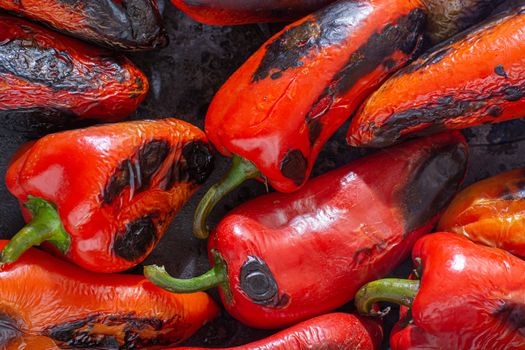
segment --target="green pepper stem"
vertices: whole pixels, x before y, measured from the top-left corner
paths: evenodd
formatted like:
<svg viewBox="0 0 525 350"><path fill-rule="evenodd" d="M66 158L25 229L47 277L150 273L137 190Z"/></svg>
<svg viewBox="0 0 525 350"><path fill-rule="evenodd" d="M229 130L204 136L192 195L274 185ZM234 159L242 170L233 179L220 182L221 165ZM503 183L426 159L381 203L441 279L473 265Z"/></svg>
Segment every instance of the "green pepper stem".
<svg viewBox="0 0 525 350"><path fill-rule="evenodd" d="M375 303L382 302L386 302L393 303L410 307L420 288L420 280L412 280L389 278L375 281L369 283L360 288L355 297L355 304L359 313L365 315L374 315L373 306Z"/></svg>
<svg viewBox="0 0 525 350"><path fill-rule="evenodd" d="M253 163L235 154L232 158L232 164L230 168L223 178L216 184L212 186L204 196L198 205L195 212L193 226L193 232L195 236L200 239L206 239L209 235L209 229L207 225L207 219L214 208L222 198L246 181L260 176L260 173Z"/></svg>
<svg viewBox="0 0 525 350"><path fill-rule="evenodd" d="M63 226L59 215L55 207L49 202L38 197L28 196L28 200L24 205L30 212L32 216L32 220L16 234L4 248L0 254L0 264L4 264L11 263L17 260L22 254L33 246L37 246L46 241L54 245L61 253L66 254L70 247L71 243L71 237L65 230Z"/></svg>

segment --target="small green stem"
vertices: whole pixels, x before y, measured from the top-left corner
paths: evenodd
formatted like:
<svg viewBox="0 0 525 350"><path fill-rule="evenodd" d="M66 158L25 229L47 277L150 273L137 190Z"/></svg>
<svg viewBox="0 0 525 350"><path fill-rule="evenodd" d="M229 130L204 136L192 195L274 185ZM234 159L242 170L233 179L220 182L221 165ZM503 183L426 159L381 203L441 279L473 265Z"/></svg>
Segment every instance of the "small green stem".
<svg viewBox="0 0 525 350"><path fill-rule="evenodd" d="M64 228L56 208L49 202L37 197L29 196L25 206L30 212L32 216L32 220L16 234L4 248L0 254L0 264L12 263L18 259L22 254L33 246L37 246L46 241L54 245L61 253L66 254L70 247L71 243L71 238Z"/></svg>
<svg viewBox="0 0 525 350"><path fill-rule="evenodd" d="M388 278L375 281L369 283L360 288L355 297L355 304L359 313L365 315L374 315L373 309L373 305L379 302L386 302L393 303L410 307L420 288L420 280L412 280Z"/></svg>
<svg viewBox="0 0 525 350"><path fill-rule="evenodd" d="M216 184L211 187L201 200L195 212L193 226L193 232L196 237L200 239L206 239L209 235L209 230L207 226L207 219L213 209L222 198L246 181L260 176L260 173L253 163L235 154L232 158L232 164L230 168L223 178Z"/></svg>

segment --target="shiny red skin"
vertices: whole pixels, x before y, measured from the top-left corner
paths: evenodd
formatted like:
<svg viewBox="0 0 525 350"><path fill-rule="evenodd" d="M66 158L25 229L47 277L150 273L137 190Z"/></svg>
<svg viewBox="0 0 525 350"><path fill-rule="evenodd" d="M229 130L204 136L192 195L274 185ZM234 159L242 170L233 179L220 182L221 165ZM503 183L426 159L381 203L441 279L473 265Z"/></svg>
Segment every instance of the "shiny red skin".
<svg viewBox="0 0 525 350"><path fill-rule="evenodd" d="M350 350L370 350L379 349L382 338L382 329L379 324L370 319L363 318L349 314L339 313L333 313L320 316L300 323L265 339L241 346L224 349L222 350L320 350L327 349ZM199 348L183 347L176 349L185 350L205 350L205 348Z"/></svg>
<svg viewBox="0 0 525 350"><path fill-rule="evenodd" d="M422 238L416 244L412 254L414 261L422 270L421 286L411 308L412 322L406 327L400 323L395 327L391 336L391 350L426 349L444 349L469 350L481 349L502 350L525 349L525 335L523 331L523 323L525 308L525 288L523 284L523 277L525 273L525 262L505 251L475 244L466 238L452 233L437 233ZM415 259L421 258L421 266Z"/></svg>
<svg viewBox="0 0 525 350"><path fill-rule="evenodd" d="M44 114L51 110L55 110L65 114L74 119L97 119L107 121L115 121L129 116L145 98L149 85L147 78L133 63L124 57L103 49L90 46L84 43L18 18L0 14L0 89L0 115L18 111L36 109Z"/></svg>
<svg viewBox="0 0 525 350"><path fill-rule="evenodd" d="M335 309L351 300L362 285L390 272L407 256L416 240L422 235L430 231L440 216L440 212L458 189L466 169L467 146L462 136L455 133L439 135L405 144L356 161L348 165L313 179L299 191L292 194L274 193L257 198L234 209L217 226L209 239L209 251L218 252L227 266L229 286L233 297L228 301L224 288L219 289L227 311L244 324L258 328L280 328ZM253 301L243 286L242 270L251 257L260 259L267 265L278 290L265 305ZM431 180L435 185L427 186Z"/></svg>
<svg viewBox="0 0 525 350"><path fill-rule="evenodd" d="M99 272L112 272L123 271L140 263L152 250L166 231L177 212L206 178L213 168L211 155L204 133L194 125L175 119L163 119L154 121L139 121L110 124L48 135L21 149L12 161L7 171L6 182L8 190L19 199L21 204L25 203L29 195L48 200L56 206L64 228L73 239L65 258L86 269ZM170 148L165 158L150 171L150 181L145 181L146 170L137 156L148 145L159 141L165 142ZM204 173L195 178L195 173L185 174L183 168L191 160L185 159L184 150L193 145L198 145L197 151L208 157L207 164L200 164ZM133 170L123 187L110 191L109 186L120 166L129 162ZM128 226L142 218L149 218L146 227L154 226L154 237L149 236L146 228L129 237L125 236ZM115 251L120 236L125 244L128 238L138 240L138 244L131 244L126 250L128 259ZM29 221L32 215L23 207L24 218ZM179 178L172 178L170 174L178 174ZM140 189L138 181L145 183ZM160 153L156 148L151 153Z"/></svg>
<svg viewBox="0 0 525 350"><path fill-rule="evenodd" d="M222 154L229 156L236 154L252 162L275 189L280 192L292 192L297 190L307 181L316 158L324 144L352 113L369 93L373 91L391 74L406 63L415 53L421 42L424 20L423 5L417 0L370 0L362 1L344 0L332 4L290 25L272 38L241 66L222 87L213 99L206 117L205 130L210 140Z"/></svg>

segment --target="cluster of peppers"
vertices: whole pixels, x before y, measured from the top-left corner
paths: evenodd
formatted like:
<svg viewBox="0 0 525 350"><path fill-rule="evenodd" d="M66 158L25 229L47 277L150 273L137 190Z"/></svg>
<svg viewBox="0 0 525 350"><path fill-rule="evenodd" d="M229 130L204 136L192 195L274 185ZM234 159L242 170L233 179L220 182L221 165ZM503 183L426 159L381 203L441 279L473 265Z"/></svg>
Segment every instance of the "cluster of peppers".
<svg viewBox="0 0 525 350"><path fill-rule="evenodd" d="M391 335L392 349L438 348L449 349L491 348L520 349L525 346L523 331L524 291L515 275L525 272L525 263L500 248L524 258L522 202L525 191L525 171L519 170L474 184L451 201L461 185L467 168L468 146L459 132L437 134L395 146L308 181L312 167L323 145L352 114L348 142L356 146L388 146L410 137L520 117L524 104L525 72L523 68L525 13L522 7L509 6L475 27L442 41L487 16L501 1L472 0L466 1L419 0L203 1L172 0L175 4L200 22L223 25L299 19L274 36L230 77L214 98L206 118L206 132L177 119L116 123L50 134L22 147L12 160L6 176L8 190L19 199L27 225L8 242L1 242L0 345L7 348L112 347L127 349L172 345L184 340L219 313L217 306L203 290L218 286L225 309L244 324L262 329L291 328L239 349L317 348L378 349L382 336L381 322L349 314L328 313L353 299L362 314L383 314L373 305L380 301L402 303L402 319ZM110 50L139 51L161 48L169 43L155 0L60 1L0 0L0 8L78 38L74 39L19 18L0 14L0 117L25 130L30 124L39 134L87 120L119 121L133 113L148 92L148 79L127 58ZM207 136L221 154L233 157L230 172L204 196L195 213L194 235L208 239L207 216L222 197L248 179L259 178L279 192L262 196L233 210L216 226L209 239L210 272L189 280L174 279L162 267L146 266L145 277L101 274L124 271L142 262L162 237L179 209L213 171L213 157ZM410 280L374 280L386 276L411 253L416 267ZM458 233L490 247L482 247L450 232L421 237L439 224L439 230ZM43 248L80 267L72 265L31 247L42 244ZM440 278L449 274L464 283L444 283ZM427 42L442 42L421 55ZM488 290L481 282L503 283ZM105 46L95 48L77 39Z"/></svg>

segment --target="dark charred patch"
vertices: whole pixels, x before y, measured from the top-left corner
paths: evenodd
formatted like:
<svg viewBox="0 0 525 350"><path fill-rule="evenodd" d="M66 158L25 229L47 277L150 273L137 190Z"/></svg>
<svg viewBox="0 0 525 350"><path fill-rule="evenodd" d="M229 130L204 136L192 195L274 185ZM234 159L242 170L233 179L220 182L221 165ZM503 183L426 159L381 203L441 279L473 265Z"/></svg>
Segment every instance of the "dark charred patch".
<svg viewBox="0 0 525 350"><path fill-rule="evenodd" d="M517 182L510 186L506 186L502 191L501 195L500 193L500 197L502 200L511 201L519 201L525 199L525 183L521 182Z"/></svg>
<svg viewBox="0 0 525 350"><path fill-rule="evenodd" d="M114 244L113 249L116 255L128 261L136 261L145 256L145 255L156 242L158 238L156 225L151 217L148 216L140 218L127 224L124 232L117 235Z"/></svg>
<svg viewBox="0 0 525 350"><path fill-rule="evenodd" d="M195 183L200 184L204 183L213 170L214 166L213 155L211 152L208 144L202 141L194 141L185 145L182 151L182 156L184 157L186 165L186 171L189 175L189 179Z"/></svg>
<svg viewBox="0 0 525 350"><path fill-rule="evenodd" d="M141 190L148 187L152 178L157 172L169 154L171 148L169 143L164 140L152 140L141 147L138 152L138 171L135 172L138 184L137 191Z"/></svg>
<svg viewBox="0 0 525 350"><path fill-rule="evenodd" d="M502 322L508 325L513 331L517 331L523 336L525 336L525 305L516 303L509 301L504 300L500 300L500 302L496 309L493 311L492 315L497 318Z"/></svg>
<svg viewBox="0 0 525 350"><path fill-rule="evenodd" d="M240 284L241 288L254 303L261 305L275 307L280 304L278 286L269 268L263 260L257 257L250 256L243 265L240 272Z"/></svg>
<svg viewBox="0 0 525 350"><path fill-rule="evenodd" d="M0 346L3 347L7 345L11 340L18 338L21 334L21 332L16 325L16 321L11 318L7 315L3 313L0 313Z"/></svg>
<svg viewBox="0 0 525 350"><path fill-rule="evenodd" d="M495 118L496 118L502 115L503 111L503 110L500 106L494 105L492 106L490 106L487 110L487 115L492 117Z"/></svg>
<svg viewBox="0 0 525 350"><path fill-rule="evenodd" d="M402 74L407 74L412 73L422 68L426 68L427 67L438 63L442 61L446 56L455 51L454 47L445 46L438 49L429 51L427 54L423 54L418 60L408 66L399 73Z"/></svg>
<svg viewBox="0 0 525 350"><path fill-rule="evenodd" d="M120 165L115 172L111 177L102 194L103 199L106 204L111 204L120 194L126 187L130 186L132 168L131 170L131 164L129 160L124 160Z"/></svg>
<svg viewBox="0 0 525 350"><path fill-rule="evenodd" d="M458 32L470 27L480 22L480 20L489 16L492 11L500 4L506 0L491 0L489 1L469 0L466 1L462 1L462 7L457 15L456 13L457 18L455 19L454 23L457 28Z"/></svg>
<svg viewBox="0 0 525 350"><path fill-rule="evenodd" d="M467 147L463 144L459 143L454 145L448 145L433 149L426 159L423 160L417 168L412 171L411 175L406 181L404 189L400 191L398 203L402 206L405 220L405 234L409 233L426 224L446 206L454 196L460 185L465 173L467 164Z"/></svg>
<svg viewBox="0 0 525 350"><path fill-rule="evenodd" d="M289 151L283 159L280 166L281 173L287 178L292 180L297 186L301 185L305 181L308 165L308 161L300 150L293 150Z"/></svg>
<svg viewBox="0 0 525 350"><path fill-rule="evenodd" d="M26 135L31 138L36 137L40 137L46 134L64 129L70 126L76 118L74 114L67 111L53 108L41 107L34 107L36 108L31 108L4 110L0 110L0 120L1 126L5 129L14 131Z"/></svg>
<svg viewBox="0 0 525 350"><path fill-rule="evenodd" d="M511 86L506 88L503 90L504 95L503 95L506 100L512 102L520 100L524 96L524 92L522 88L522 87L515 86Z"/></svg>
<svg viewBox="0 0 525 350"><path fill-rule="evenodd" d="M499 76L501 76L507 79L509 78L502 64L495 66L494 72Z"/></svg>
<svg viewBox="0 0 525 350"><path fill-rule="evenodd" d="M383 65L389 70L390 70L394 69L397 65L398 63L393 59L389 58L383 62Z"/></svg>

